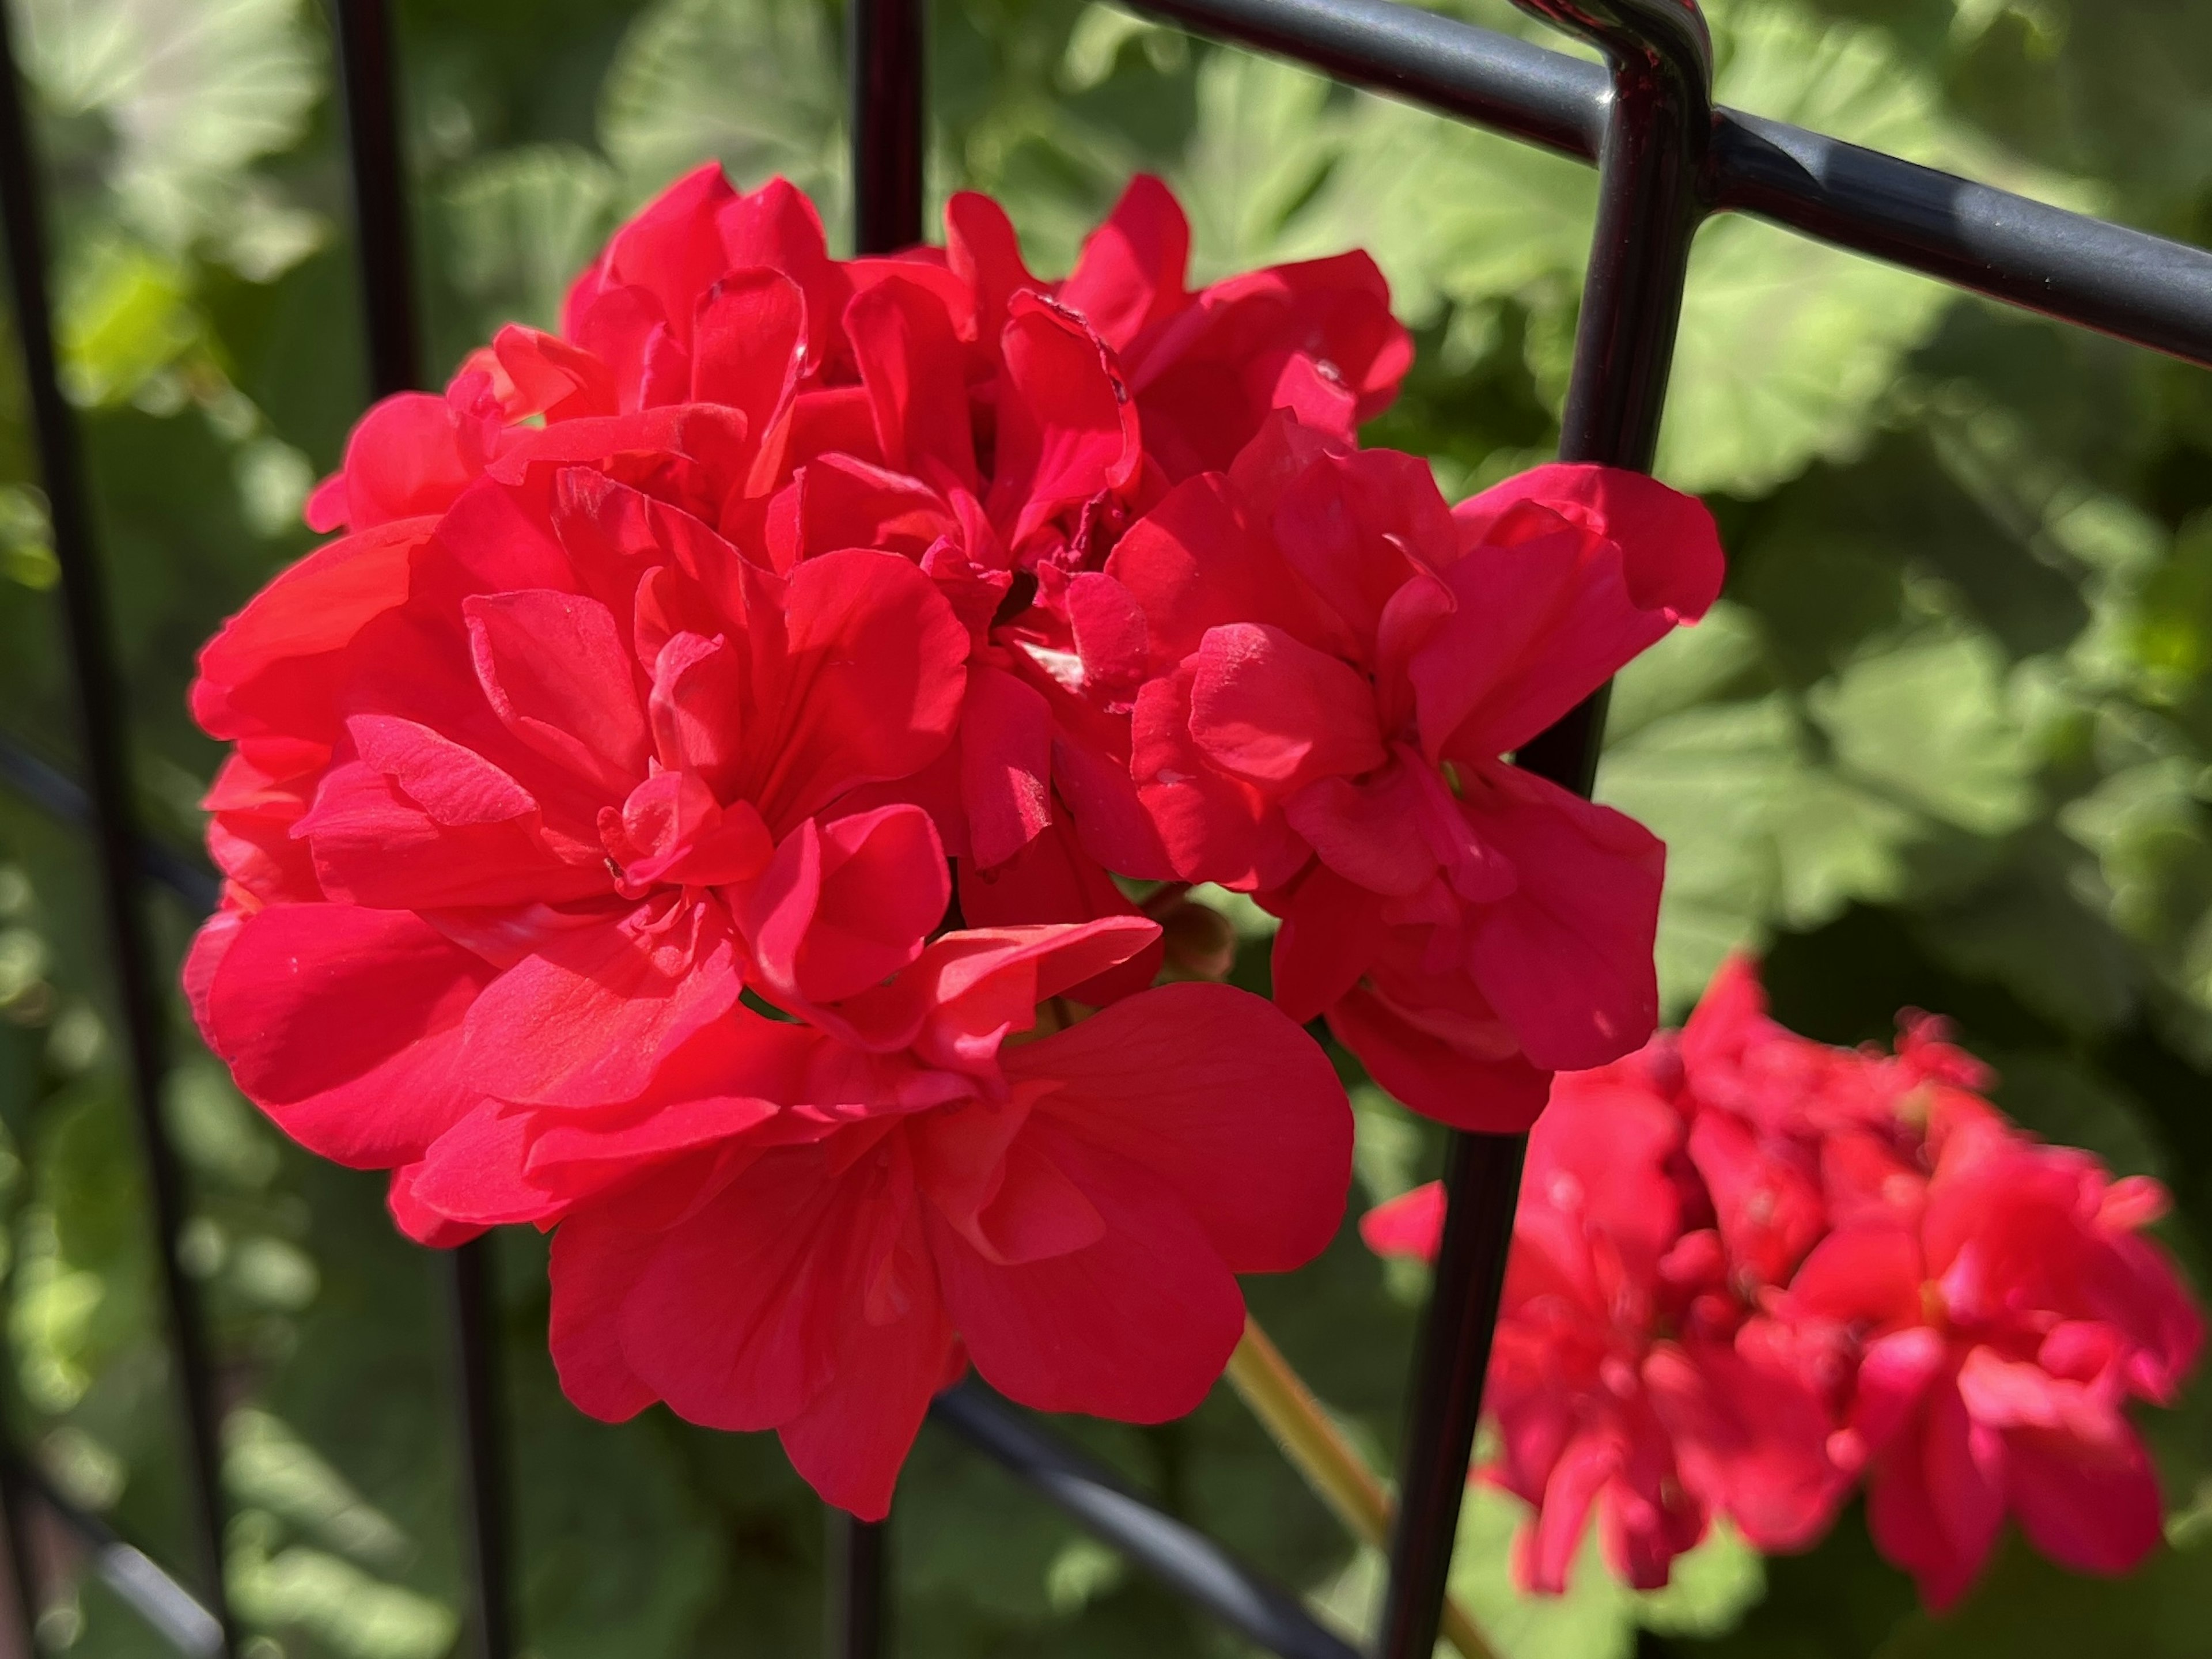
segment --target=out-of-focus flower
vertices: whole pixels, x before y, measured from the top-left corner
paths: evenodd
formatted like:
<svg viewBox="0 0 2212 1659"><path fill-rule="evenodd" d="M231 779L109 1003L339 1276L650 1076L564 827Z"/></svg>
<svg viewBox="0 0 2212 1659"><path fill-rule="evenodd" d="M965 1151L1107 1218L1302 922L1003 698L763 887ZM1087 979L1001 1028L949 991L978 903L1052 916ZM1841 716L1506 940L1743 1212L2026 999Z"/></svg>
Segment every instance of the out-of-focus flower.
<svg viewBox="0 0 2212 1659"><path fill-rule="evenodd" d="M2075 1571L2119 1574L2138 1564L2161 1540L2161 1508L2154 1468L2124 1407L2133 1399L2171 1405L2202 1344L2202 1322L2166 1259L2137 1231L2166 1207L2163 1189L2144 1178L2114 1181L2085 1152L2033 1144L1988 1121L1947 1124L1931 1126L1932 1172L1918 1215L1862 1219L1825 1237L1796 1274L1779 1310L1784 1318L1831 1335L1857 1358L1845 1421L1832 1448L1840 1462L1867 1470L1869 1527L1882 1553L1912 1572L1928 1604L1940 1609L1954 1603L1978 1576L2008 1514L2040 1552Z"/></svg>
<svg viewBox="0 0 2212 1659"><path fill-rule="evenodd" d="M2161 1523L2154 1472L2124 1407L2131 1399L2170 1404L2202 1344L2202 1320L2166 1258L2138 1234L2166 1203L2155 1182L2112 1179L2087 1153L2032 1141L1980 1097L1994 1079L1927 1015L1906 1013L1894 1054L1837 1048L1796 1036L1772 1020L1749 963L1725 965L1686 1026L1609 1067L1561 1076L1534 1132L1486 1395L1503 1453L1485 1474L1535 1507L1516 1564L1524 1584L1559 1590L1593 1510L1610 1563L1630 1583L1650 1587L1719 1514L1761 1549L1787 1552L1816 1541L1862 1476L1876 1547L1913 1574L1929 1606L1948 1607L1972 1583L2009 1513L2043 1553L2082 1571L2124 1572L2157 1545ZM1370 1212L1362 1232L1378 1253L1433 1257L1442 1232L1443 1195L1433 1184Z"/></svg>
<svg viewBox="0 0 2212 1659"><path fill-rule="evenodd" d="M1516 1553L1516 1575L1528 1589L1562 1591L1592 1514L1613 1569L1640 1589L1665 1584L1673 1559L1697 1544L1713 1514L1724 1512L1755 1546L1775 1551L1804 1547L1826 1528L1849 1482L1825 1452L1832 1423L1825 1397L1785 1352L1746 1331L1747 1309L1729 1291L1723 1247L1681 1173L1686 1127L1671 1098L1650 1086L1636 1058L1599 1072L1562 1074L1532 1137L1485 1401L1499 1430L1500 1457L1482 1474L1534 1508ZM1433 1257L1443 1219L1441 1188L1429 1185L1369 1213L1362 1234L1382 1254Z"/></svg>

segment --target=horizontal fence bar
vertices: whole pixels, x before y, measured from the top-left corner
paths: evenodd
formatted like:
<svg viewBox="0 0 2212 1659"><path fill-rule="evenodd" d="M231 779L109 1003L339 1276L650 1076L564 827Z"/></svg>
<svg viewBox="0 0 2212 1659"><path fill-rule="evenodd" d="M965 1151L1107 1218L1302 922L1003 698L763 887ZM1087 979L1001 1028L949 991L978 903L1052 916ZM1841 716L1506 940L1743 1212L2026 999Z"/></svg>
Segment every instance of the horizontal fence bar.
<svg viewBox="0 0 2212 1659"><path fill-rule="evenodd" d="M0 784L58 822L88 830L93 820L90 799L78 783L34 754L4 738L0 738ZM141 874L176 895L198 917L211 912L220 899L219 878L174 849L142 836L137 843L137 859Z"/></svg>
<svg viewBox="0 0 2212 1659"><path fill-rule="evenodd" d="M174 1650L194 1659L210 1659L224 1651L223 1628L203 1601L137 1547L125 1540L105 1520L63 1498L34 1465L16 1454L4 1453L7 1479L53 1516L88 1551L94 1573Z"/></svg>
<svg viewBox="0 0 2212 1659"><path fill-rule="evenodd" d="M978 1448L1071 1515L1076 1521L1220 1622L1282 1659L1361 1659L1356 1649L1319 1623L1292 1595L1250 1569L1209 1536L1136 1497L1104 1467L1047 1432L1024 1413L971 1380L939 1395L932 1408L933 1418Z"/></svg>
<svg viewBox="0 0 2212 1659"><path fill-rule="evenodd" d="M1610 82L1602 66L1391 0L1128 0L1135 7L1242 45L1295 59L1346 82L1504 132L1579 160L1595 164L1604 133Z"/></svg>
<svg viewBox="0 0 2212 1659"><path fill-rule="evenodd" d="M2212 366L2212 252L2071 211L1772 120L1723 109L1713 136L1717 208L1747 213L2008 303L2154 349L2201 366Z"/></svg>
<svg viewBox="0 0 2212 1659"><path fill-rule="evenodd" d="M1747 212L1815 238L2030 310L2212 368L2212 252L2058 208L1775 120L1723 108L1717 111L1705 195L1711 209ZM1506 133L1585 162L1595 163L1611 94L1602 66L1388 0L1128 0L1137 9L1233 42L1295 59L1353 84Z"/></svg>

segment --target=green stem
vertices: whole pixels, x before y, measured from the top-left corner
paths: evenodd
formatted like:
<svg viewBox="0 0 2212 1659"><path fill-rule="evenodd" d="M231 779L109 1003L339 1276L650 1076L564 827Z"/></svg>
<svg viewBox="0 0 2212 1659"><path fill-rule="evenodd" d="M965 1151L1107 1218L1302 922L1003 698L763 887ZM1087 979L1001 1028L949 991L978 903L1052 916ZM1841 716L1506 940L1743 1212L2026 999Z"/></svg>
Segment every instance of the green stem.
<svg viewBox="0 0 2212 1659"><path fill-rule="evenodd" d="M1258 1324L1248 1315L1244 1334L1228 1364L1227 1379L1310 1486L1356 1538L1387 1552L1395 1506L1386 1487ZM1442 1620L1443 1638L1466 1659L1498 1659L1469 1613L1447 1595Z"/></svg>

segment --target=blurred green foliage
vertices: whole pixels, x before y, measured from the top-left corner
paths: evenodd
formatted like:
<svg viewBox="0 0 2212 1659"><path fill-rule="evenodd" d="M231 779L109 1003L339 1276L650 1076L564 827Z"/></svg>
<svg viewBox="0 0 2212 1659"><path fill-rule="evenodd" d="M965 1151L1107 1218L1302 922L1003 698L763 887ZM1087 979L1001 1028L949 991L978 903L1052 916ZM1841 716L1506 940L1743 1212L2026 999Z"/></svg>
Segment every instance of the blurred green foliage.
<svg viewBox="0 0 2212 1659"><path fill-rule="evenodd" d="M1662 976L1676 1014L1728 950L1764 950L1782 1016L1836 1042L1881 1036L1901 1004L1943 1010L2006 1074L2003 1103L2028 1125L2174 1184L2167 1239L2201 1280L2212 1201L2212 383L2201 373L2015 314L1750 222L1720 221L1698 243L1660 469L1719 513L1733 564L1722 607L1623 677L1600 787L1670 843ZM325 21L306 0L11 0L55 191L64 373L86 424L150 822L189 845L214 753L182 714L194 650L224 614L310 542L296 514L362 402ZM985 188L1008 203L1039 270L1061 270L1132 169L1164 172L1189 204L1204 271L1364 245L1383 263L1422 349L1405 396L1370 437L1427 454L1460 494L1550 453L1593 202L1589 174L1556 159L1077 0L939 0L933 33L933 189ZM181 1017L167 1109L196 1188L188 1255L214 1311L226 1400L230 1582L258 1659L441 1659L460 1628L446 1358L429 1259L391 1234L374 1178L319 1165L284 1145L196 1049ZM844 215L838 8L811 0L411 0L398 16L434 366L509 318L550 321L568 277L623 212L706 155L748 183L781 170ZM0 1253L9 1277L8 1412L56 1484L170 1562L186 1562L143 1207L78 839L0 796ZM1724 100L2187 240L2212 240L2212 9L2148 0L1715 0ZM700 1434L658 1412L612 1429L568 1410L545 1362L543 1245L525 1234L501 1251L526 1644L537 1659L803 1654L818 1640L820 1516L769 1440ZM2152 1425L2171 1496L2172 1547L2123 1584L2069 1579L2014 1546L1955 1617L1928 1620L1850 1516L1810 1556L1765 1562L1717 1537L1661 1596L1631 1595L1591 1556L1565 1601L1531 1604L1506 1579L1510 1500L1479 1493L1464 1523L1457 1588L1515 1659L1706 1652L1772 1659L2202 1653L2212 1620L2212 1394ZM1221 1655L1233 1645L989 1467L926 1430L902 1487L896 1543L904 1655ZM1356 1629L1378 1579L1224 1395L1180 1425L1067 1430ZM1421 1283L1346 1237L1306 1272L1251 1287L1259 1315L1356 1436L1388 1457ZM0 726L64 765L71 746L46 529L9 351L0 356ZM64 1577L40 1621L47 1649L118 1659L161 1650L105 1589ZM1389 1196L1431 1171L1436 1136L1361 1085L1358 1200ZM1535 35L1501 0L1453 0L1473 20ZM1241 979L1265 971L1247 906Z"/></svg>

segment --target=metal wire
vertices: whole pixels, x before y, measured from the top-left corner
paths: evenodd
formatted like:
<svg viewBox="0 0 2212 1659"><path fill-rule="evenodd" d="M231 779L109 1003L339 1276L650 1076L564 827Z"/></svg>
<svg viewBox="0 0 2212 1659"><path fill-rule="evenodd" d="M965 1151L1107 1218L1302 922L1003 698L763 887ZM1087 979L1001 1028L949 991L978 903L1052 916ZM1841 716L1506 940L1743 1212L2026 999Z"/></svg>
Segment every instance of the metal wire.
<svg viewBox="0 0 2212 1659"><path fill-rule="evenodd" d="M1284 1659L1359 1659L1356 1650L1314 1619L1293 1596L1245 1565L1209 1536L1139 1498L1103 1466L1050 1435L1030 1417L972 1380L938 1396L931 1417L1006 1468L1106 1542L1239 1634Z"/></svg>
<svg viewBox="0 0 2212 1659"><path fill-rule="evenodd" d="M1600 196L1559 445L1560 459L1649 471L1654 456L1694 230L1704 212L1698 190L1711 124L1711 46L1699 13L1676 0L1520 0L1521 4L1602 47L1614 87L1600 163ZM1425 1659L1434 1648L1513 1231L1526 1137L1454 1133L1447 1164L1448 1214L1416 1364L1408 1427L1401 1462L1401 1501L1380 1649L1381 1659ZM1520 764L1587 797L1594 782L1606 704L1602 690L1522 750Z"/></svg>
<svg viewBox="0 0 2212 1659"><path fill-rule="evenodd" d="M222 1654L232 1650L232 1629L222 1580L223 1507L220 1489L217 1402L198 1293L179 1250L187 1212L185 1175L162 1123L162 1091L167 1073L167 1001L145 917L125 706L115 662L103 571L94 541L75 417L60 389L54 352L41 190L13 46L0 28L0 219L4 219L9 277L31 418L47 497L85 769L88 815L133 1109L145 1163L183 1450L186 1520Z"/></svg>
<svg viewBox="0 0 2212 1659"><path fill-rule="evenodd" d="M1709 210L1747 212L1807 234L2014 305L2212 367L2212 252L2078 214L1780 122L1723 108L1717 109L1699 192ZM1528 141L1588 163L1598 160L1613 85L1604 67L1388 0L1131 0L1132 4L1203 33L1295 59L1347 82Z"/></svg>
<svg viewBox="0 0 2212 1659"><path fill-rule="evenodd" d="M355 242L372 398L380 398L420 386L422 359L392 33L384 0L337 0L335 18L356 228ZM461 1455L462 1531L477 1648L482 1659L507 1659L516 1645L509 1572L508 1512L491 1240L489 1235L441 1254L455 1370L454 1414Z"/></svg>
<svg viewBox="0 0 2212 1659"><path fill-rule="evenodd" d="M9 1492L10 1528L35 1504L51 1514L88 1551L94 1571L110 1589L177 1651L195 1659L212 1659L226 1651L222 1625L208 1607L140 1548L122 1537L106 1522L63 1497L36 1467L12 1453L0 1453L0 1481Z"/></svg>

